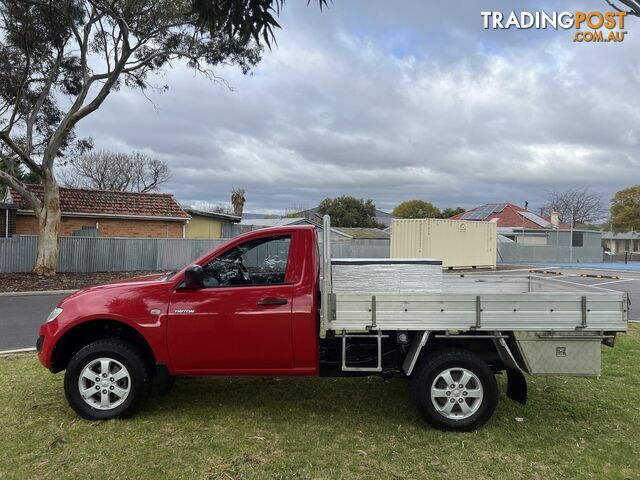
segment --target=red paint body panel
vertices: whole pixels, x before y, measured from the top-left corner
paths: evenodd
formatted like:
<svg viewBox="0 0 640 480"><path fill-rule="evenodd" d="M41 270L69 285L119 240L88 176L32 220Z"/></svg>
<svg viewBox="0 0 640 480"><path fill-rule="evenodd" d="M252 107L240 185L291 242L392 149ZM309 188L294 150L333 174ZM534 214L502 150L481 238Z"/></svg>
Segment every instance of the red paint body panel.
<svg viewBox="0 0 640 480"><path fill-rule="evenodd" d="M61 301L59 307L64 310L55 320L41 326L40 333L45 339L39 354L40 362L51 369L51 356L56 343L72 328L85 322L106 319L122 322L137 330L146 340L154 353L156 362L165 364L171 372L178 375L197 374L220 375L318 375L318 296L319 266L315 228L306 226L264 229L244 234L218 247L193 263L203 265L240 244L250 240L279 235L292 236L284 285L249 285L191 289L179 288L184 279L184 268L167 281L157 275L89 288L75 293ZM259 305L266 299L287 303L275 305Z"/></svg>
<svg viewBox="0 0 640 480"><path fill-rule="evenodd" d="M217 371L242 370L248 373L258 373L262 370L294 368L291 332L291 306L293 290L292 285L275 285L277 286L233 287L175 291L172 295L168 318L167 341L172 369L176 374L213 373ZM258 307L256 302L267 297L285 298L288 304ZM193 309L195 313L172 313L184 309Z"/></svg>

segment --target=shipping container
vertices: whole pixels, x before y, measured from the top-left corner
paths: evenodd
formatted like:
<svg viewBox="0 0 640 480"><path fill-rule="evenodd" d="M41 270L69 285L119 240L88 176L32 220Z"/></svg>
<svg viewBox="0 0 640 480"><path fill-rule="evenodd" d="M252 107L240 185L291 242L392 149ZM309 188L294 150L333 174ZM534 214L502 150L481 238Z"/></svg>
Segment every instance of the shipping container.
<svg viewBox="0 0 640 480"><path fill-rule="evenodd" d="M496 222L432 219L393 219L392 224L391 247L391 258L432 258L442 260L444 268L496 268Z"/></svg>

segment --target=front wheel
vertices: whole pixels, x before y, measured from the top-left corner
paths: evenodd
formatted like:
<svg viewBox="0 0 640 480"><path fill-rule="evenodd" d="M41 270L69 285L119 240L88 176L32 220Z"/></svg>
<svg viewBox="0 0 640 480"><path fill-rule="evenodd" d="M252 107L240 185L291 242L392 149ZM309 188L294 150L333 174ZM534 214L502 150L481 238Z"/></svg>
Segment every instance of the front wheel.
<svg viewBox="0 0 640 480"><path fill-rule="evenodd" d="M486 423L493 413L497 405L498 397L497 383L493 373L486 363L470 352L466 350L452 348L433 352L424 361L412 377L412 390L420 411L430 425L438 429L456 431L469 431L477 429Z"/></svg>
<svg viewBox="0 0 640 480"><path fill-rule="evenodd" d="M147 366L136 348L128 342L118 339L104 339L91 343L77 352L68 364L65 376L65 394L70 405L79 416L91 420L107 420L113 418L124 418L132 415L142 404L149 394L151 383L151 377Z"/></svg>

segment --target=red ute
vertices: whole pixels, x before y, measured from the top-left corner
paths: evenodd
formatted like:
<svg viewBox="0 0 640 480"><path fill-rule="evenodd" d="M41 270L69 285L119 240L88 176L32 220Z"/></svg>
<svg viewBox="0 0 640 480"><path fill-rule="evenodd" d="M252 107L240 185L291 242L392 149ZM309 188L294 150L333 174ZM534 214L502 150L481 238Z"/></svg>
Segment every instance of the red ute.
<svg viewBox="0 0 640 480"><path fill-rule="evenodd" d="M54 373L65 370L64 390L70 406L83 418L103 420L130 416L143 404L153 385L159 391L170 389L175 376L202 375L234 375L379 376L410 379L412 394L420 412L430 424L440 429L467 431L480 427L492 416L498 401L496 374L506 374L506 396L524 404L527 398L525 374L571 373L589 375L600 374L600 342L612 346L616 333L627 329L627 296L618 292L575 292L555 291L558 282L536 278L455 275L447 278L448 294L436 286L443 280L441 262L431 259L331 259L331 220L325 216L323 230L323 274L321 287L319 244L315 228L308 226L269 228L247 233L227 242L180 271L84 289L62 300L41 328L36 350L42 363ZM491 293L491 281L498 292L512 287L509 293Z"/></svg>

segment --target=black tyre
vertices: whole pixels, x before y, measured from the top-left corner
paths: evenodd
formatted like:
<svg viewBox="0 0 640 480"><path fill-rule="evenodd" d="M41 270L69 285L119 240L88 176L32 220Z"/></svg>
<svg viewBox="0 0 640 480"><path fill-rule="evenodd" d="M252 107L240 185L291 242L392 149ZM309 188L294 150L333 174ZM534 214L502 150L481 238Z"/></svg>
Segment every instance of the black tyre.
<svg viewBox="0 0 640 480"><path fill-rule="evenodd" d="M486 363L469 351L451 348L436 351L425 357L412 376L411 388L419 409L428 423L435 428L452 431L469 431L477 429L486 423L492 415L497 405L498 397L497 383L493 373Z"/></svg>
<svg viewBox="0 0 640 480"><path fill-rule="evenodd" d="M68 364L65 376L65 395L70 405L77 414L86 419L93 420L104 420L129 417L139 409L149 395L151 384L151 375L148 367L143 358L135 347L126 341L118 339L106 339L93 342L77 352Z"/></svg>

